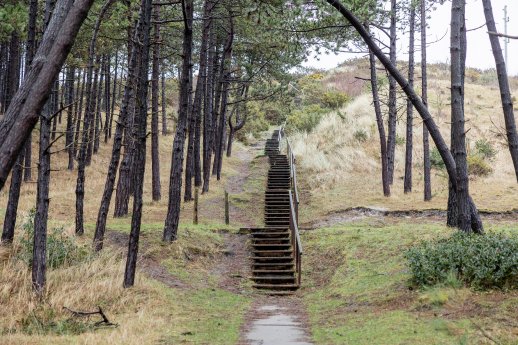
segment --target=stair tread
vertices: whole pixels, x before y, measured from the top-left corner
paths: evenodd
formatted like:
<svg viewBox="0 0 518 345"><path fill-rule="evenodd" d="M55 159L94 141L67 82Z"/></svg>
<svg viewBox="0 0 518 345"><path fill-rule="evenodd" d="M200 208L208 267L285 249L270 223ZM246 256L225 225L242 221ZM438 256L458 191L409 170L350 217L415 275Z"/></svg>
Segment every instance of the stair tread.
<svg viewBox="0 0 518 345"><path fill-rule="evenodd" d="M275 288L279 288L283 287L284 288L297 288L300 286L297 284L274 284L260 283L256 283L252 285L254 286L252 287L262 287L269 288L267 287Z"/></svg>

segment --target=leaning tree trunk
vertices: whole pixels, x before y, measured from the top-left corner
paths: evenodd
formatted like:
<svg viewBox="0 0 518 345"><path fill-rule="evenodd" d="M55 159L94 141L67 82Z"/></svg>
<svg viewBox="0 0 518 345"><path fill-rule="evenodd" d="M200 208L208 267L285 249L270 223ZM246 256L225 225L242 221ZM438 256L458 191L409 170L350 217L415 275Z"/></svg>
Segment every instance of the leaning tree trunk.
<svg viewBox="0 0 518 345"><path fill-rule="evenodd" d="M38 120L38 115L50 93L53 82L58 75L63 64L71 48L77 34L94 0L77 0L69 12L70 0L60 0L55 7L61 10L55 11L42 40L34 61L31 70L25 79L6 112L0 124L0 190L4 185L7 177L30 133Z"/></svg>
<svg viewBox="0 0 518 345"><path fill-rule="evenodd" d="M154 40L152 64L152 82L151 80L152 106L151 143L152 163L152 199L155 201L159 201L161 197L160 167L159 144L159 89L160 67L160 26L159 22L160 18L160 6L154 6L154 13L155 22L154 27Z"/></svg>
<svg viewBox="0 0 518 345"><path fill-rule="evenodd" d="M138 104L138 110L134 120L135 156L135 185L132 217L127 259L124 278L124 287L127 288L133 286L134 282L138 251L143 202L143 191L146 156L147 112L149 57L152 0L142 0L141 10L142 32L139 36L139 41L142 44L140 49L141 65L139 71L139 77L137 94L137 98L141 100Z"/></svg>
<svg viewBox="0 0 518 345"><path fill-rule="evenodd" d="M380 152L382 172L382 182L383 192L385 197L389 197L391 192L390 191L390 184L388 172L387 144L385 131L379 95L378 90L378 81L376 67L376 62L374 53L369 49L370 69L370 76L373 101L376 117L376 121L379 135L380 139Z"/></svg>
<svg viewBox="0 0 518 345"><path fill-rule="evenodd" d="M407 112L406 135L405 169L404 182L404 193L408 193L412 191L412 162L413 140L413 106L410 100L407 100ZM415 4L411 3L410 6L410 19L409 17L410 25L409 50L408 75L409 87L414 88L414 81L415 63L414 59L415 47L414 43L415 35L415 16L416 18Z"/></svg>
<svg viewBox="0 0 518 345"><path fill-rule="evenodd" d="M426 10L426 1L421 1L420 7L421 23L421 59L422 89L422 96L421 94L422 101L425 107L428 107L428 89L427 66L427 38L426 25L427 27L426 18L427 15ZM432 199L431 186L431 168L429 144L429 135L428 130L425 124L423 124L423 164L424 186L424 201L429 201Z"/></svg>
<svg viewBox="0 0 518 345"><path fill-rule="evenodd" d="M396 81L392 75L389 75L389 88L388 111L388 128L387 151L388 177L390 184L393 184L394 179L395 159L396 134L397 110L397 85ZM395 67L397 62L397 49L396 45L397 41L396 24L397 8L397 4L396 0L391 0L390 29L390 61Z"/></svg>
<svg viewBox="0 0 518 345"><path fill-rule="evenodd" d="M432 138L442 158L449 176L455 181L453 187L456 188L457 170L455 161L438 127L431 116L428 110L414 90L410 88L408 82L397 68L376 44L369 33L354 14L338 0L325 0L332 6L351 24L367 45L387 70L395 79L406 95L410 99L427 127ZM471 227L474 232L479 233L483 233L483 229L476 206L471 198L469 198L471 217Z"/></svg>
<svg viewBox="0 0 518 345"><path fill-rule="evenodd" d="M184 157L184 150L186 134L187 120L190 105L189 102L189 95L191 78L190 77L192 68L191 61L193 42L193 0L182 0L182 7L184 22L184 26L182 54L183 58L179 97L180 105L178 116L178 121L173 146L171 169L170 179L168 208L163 235L163 240L169 242L174 241L177 237L177 233L179 222L182 182L182 172Z"/></svg>
<svg viewBox="0 0 518 345"><path fill-rule="evenodd" d="M514 110L512 96L510 90L506 65L500 44L499 38L495 35L491 34L497 32L493 14L492 6L490 0L482 0L486 21L486 25L489 32L489 37L491 44L497 72L499 84L502 105L504 116L507 138L508 145L514 167L516 177L518 181L518 138L514 114Z"/></svg>

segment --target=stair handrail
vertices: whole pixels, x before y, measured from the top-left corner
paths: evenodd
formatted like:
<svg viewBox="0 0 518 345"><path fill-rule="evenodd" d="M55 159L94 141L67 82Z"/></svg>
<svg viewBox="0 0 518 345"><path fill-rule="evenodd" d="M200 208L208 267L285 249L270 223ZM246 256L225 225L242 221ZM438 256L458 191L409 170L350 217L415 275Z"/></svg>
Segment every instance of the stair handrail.
<svg viewBox="0 0 518 345"><path fill-rule="evenodd" d="M297 278L298 285L300 286L301 282L301 257L303 253L303 250L300 237L297 221L294 204L292 191L289 189L290 209L290 222L289 220L292 242L294 250Z"/></svg>

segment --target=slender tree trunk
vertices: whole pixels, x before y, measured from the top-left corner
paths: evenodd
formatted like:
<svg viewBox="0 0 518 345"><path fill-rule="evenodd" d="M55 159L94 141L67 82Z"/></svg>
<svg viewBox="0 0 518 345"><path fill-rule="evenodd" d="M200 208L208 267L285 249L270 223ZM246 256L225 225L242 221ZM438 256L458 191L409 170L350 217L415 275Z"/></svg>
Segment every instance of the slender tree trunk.
<svg viewBox="0 0 518 345"><path fill-rule="evenodd" d="M370 76L372 93L378 131L380 139L380 151L382 171L382 182L383 192L385 197L390 197L390 184L388 176L387 142L380 102L378 90L378 81L376 67L376 62L374 54L371 50L369 50L370 68Z"/></svg>
<svg viewBox="0 0 518 345"><path fill-rule="evenodd" d="M182 70L180 82L180 91L179 95L180 105L178 116L178 122L173 147L170 180L168 210L164 229L163 240L169 242L174 241L177 237L177 233L179 222L179 218L181 197L182 173L188 112L190 107L189 100L189 91L191 90L190 79L192 64L191 60L193 41L193 32L192 28L193 22L193 0L182 0L182 9L184 21L183 48L183 55Z"/></svg>
<svg viewBox="0 0 518 345"><path fill-rule="evenodd" d="M165 84L166 86L165 78L165 74L164 70L162 70L161 77L161 97L162 117L162 135L166 135L168 131L167 127L166 106L166 99Z"/></svg>
<svg viewBox="0 0 518 345"><path fill-rule="evenodd" d="M74 142L74 155L75 157L79 150L80 139L81 133L81 127L83 111L83 104L84 96L86 85L86 81L87 71L83 71L79 97L78 100L78 107L76 117L75 129Z"/></svg>
<svg viewBox="0 0 518 345"><path fill-rule="evenodd" d="M406 135L405 169L404 184L404 192L408 193L412 191L412 162L413 140L413 106L410 100L407 100L407 112ZM410 87L414 88L414 80L415 64L414 57L415 47L414 43L415 37L415 22L416 12L414 3L410 3L410 19L409 17L410 31L409 44L408 79Z"/></svg>
<svg viewBox="0 0 518 345"><path fill-rule="evenodd" d="M427 34L426 27L427 29L426 15L427 17L426 8L426 1L421 1L420 7L421 21L421 59L422 81L422 96L421 94L422 101L425 107L428 107L428 89L427 66ZM424 201L429 201L432 199L431 186L431 168L429 144L429 135L428 130L425 124L423 124L423 163L424 185Z"/></svg>
<svg viewBox="0 0 518 345"><path fill-rule="evenodd" d="M101 59L101 63L99 67L99 74L100 78L98 84L98 88L96 97L97 101L96 103L95 120L95 124L93 140L93 152L94 154L98 153L100 142L100 137L102 130L101 116L102 94L103 94L102 89L103 84L105 75L104 73L105 55Z"/></svg>
<svg viewBox="0 0 518 345"><path fill-rule="evenodd" d="M376 44L371 36L358 19L339 0L325 0L332 6L352 25L367 45L387 70L395 79L406 95L411 101L426 125L433 140L445 164L446 170L454 183L453 187L456 188L457 174L456 164L452 154L449 149L432 117L420 98L413 89L409 87L408 82L397 68ZM471 214L471 227L474 232L479 233L483 233L483 229L477 209L472 199L469 197L470 210Z"/></svg>
<svg viewBox="0 0 518 345"><path fill-rule="evenodd" d="M104 142L107 143L110 136L109 130L110 132L111 114L111 72L110 68L111 62L111 56L107 55L105 62L105 76L104 97L104 101L105 99L104 106L105 116L104 135Z"/></svg>
<svg viewBox="0 0 518 345"><path fill-rule="evenodd" d="M74 84L75 68L71 66L67 67L66 84L66 102L68 107L67 110L66 136L66 142L65 140L66 149L68 153L68 170L73 170L74 166L74 156L73 143L74 129L74 119L73 115L74 109L72 105L74 98Z"/></svg>
<svg viewBox="0 0 518 345"><path fill-rule="evenodd" d="M152 156L152 197L154 201L159 201L161 197L160 167L159 144L159 89L160 67L160 25L158 22L160 19L160 6L154 6L154 13L155 22L154 27L154 43L153 50L152 73L152 119L151 130L152 142L151 146Z"/></svg>
<svg viewBox="0 0 518 345"><path fill-rule="evenodd" d="M24 151L22 150L16 164L12 169L11 180L9 195L4 221L2 235L2 242L7 243L13 243L15 227L17 216L18 205L23 174ZM8 80L6 94L5 105L6 109L9 105L11 100L18 89L20 78L20 44L19 37L17 32L13 32L11 37L10 48L10 57L7 70L8 74Z"/></svg>
<svg viewBox="0 0 518 345"><path fill-rule="evenodd" d="M212 148L213 116L213 102L214 70L215 70L212 64L215 60L215 36L212 21L209 24L209 36L207 69L207 74L206 87L204 95L205 102L204 103L203 148L203 182L202 193L209 192L210 179L211 175L210 172L211 166Z"/></svg>
<svg viewBox="0 0 518 345"><path fill-rule="evenodd" d="M507 73L507 69L506 65L500 44L499 38L495 35L489 34L489 38L491 43L494 58L498 77L502 105L504 116L508 145L517 179L518 181L518 138L514 114L513 100L511 95ZM486 25L489 32L497 32L492 9L491 0L482 0L486 21Z"/></svg>
<svg viewBox="0 0 518 345"><path fill-rule="evenodd" d="M95 138L96 134L96 130L95 126L97 118L98 93L99 81L99 74L100 56L97 56L96 60L94 73L91 90L91 95L87 96L87 103L89 102L88 98L90 98L91 106L89 114L85 110L85 122L88 118L89 123L88 125L89 131L87 134L87 147L86 164L88 167L91 163L91 160L93 153ZM86 123L85 126L86 129Z"/></svg>
<svg viewBox="0 0 518 345"><path fill-rule="evenodd" d="M95 251L100 251L103 247L105 231L106 231L106 223L116 178L117 170L120 162L121 150L125 128L128 123L130 100L135 97L135 91L134 87L137 80L137 56L140 52L135 45L131 45L131 49L126 82L118 120L116 126L114 135L112 153L106 179L105 186L99 209L94 237L93 246ZM142 30L136 29L135 35ZM139 37L136 35L135 40ZM142 26L142 23L137 24Z"/></svg>
<svg viewBox="0 0 518 345"><path fill-rule="evenodd" d="M393 184L394 177L395 161L396 132L397 112L397 84L393 76L389 75L389 79L388 122L387 158L388 170L388 177L390 184ZM390 60L393 65L396 65L397 61L397 49L396 45L397 41L397 30L396 26L397 14L397 0L391 0L391 10L390 19L391 23L390 28Z"/></svg>
<svg viewBox="0 0 518 345"><path fill-rule="evenodd" d="M115 57L115 65L113 83L113 91L111 99L110 116L110 118L108 130L108 137L111 138L112 136L113 121L115 105L117 97L117 91L118 73L118 69L119 65L118 62L119 54L118 50L116 50Z"/></svg>
<svg viewBox="0 0 518 345"><path fill-rule="evenodd" d="M140 49L141 62L141 66L139 70L139 81L137 93L137 98L141 100L138 104L138 112L135 117L135 131L134 136L136 140L135 171L135 187L130 237L128 247L128 253L123 284L125 288L133 286L134 282L136 268L141 222L143 202L143 191L146 156L147 112L148 108L147 104L148 94L148 76L150 36L152 4L152 0L142 0L141 10L142 32L139 41L143 43Z"/></svg>

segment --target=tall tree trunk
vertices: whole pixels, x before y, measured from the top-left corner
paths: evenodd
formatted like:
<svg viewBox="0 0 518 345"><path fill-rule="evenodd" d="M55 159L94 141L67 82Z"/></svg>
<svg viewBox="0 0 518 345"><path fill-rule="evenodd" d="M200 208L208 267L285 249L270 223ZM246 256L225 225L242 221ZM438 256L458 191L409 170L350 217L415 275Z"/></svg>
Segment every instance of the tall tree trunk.
<svg viewBox="0 0 518 345"><path fill-rule="evenodd" d="M104 137L104 142L107 143L110 136L110 128L109 128L111 121L111 75L110 67L111 65L111 56L107 55L105 59L105 75L104 98L104 108L105 114Z"/></svg>
<svg viewBox="0 0 518 345"><path fill-rule="evenodd" d="M369 50L370 68L370 76L372 93L378 131L380 139L380 152L382 171L382 182L383 192L385 197L390 197L390 183L388 173L387 143L386 136L381 108L380 100L378 90L378 81L376 67L376 62L374 54L371 49Z"/></svg>
<svg viewBox="0 0 518 345"><path fill-rule="evenodd" d="M151 146L152 158L152 197L154 201L159 201L161 197L160 166L159 143L159 89L160 67L160 26L159 22L160 18L160 6L154 6L154 18L155 22L154 27L154 41L152 67L152 85L151 89L152 97L152 119L151 130L152 142Z"/></svg>
<svg viewBox="0 0 518 345"><path fill-rule="evenodd" d="M95 124L93 140L93 152L94 154L98 153L100 142L100 137L102 130L101 114L102 96L103 92L102 91L102 87L104 83L104 79L105 75L103 66L105 65L105 56L102 56L101 61L99 68L100 73L99 74L100 78L98 84L98 88L96 98L97 99L95 115Z"/></svg>
<svg viewBox="0 0 518 345"><path fill-rule="evenodd" d="M456 199L458 215L457 221L457 225L459 229L465 232L471 232L471 222L469 198L469 186L465 140L464 96L464 83L465 47L462 43L463 37L466 33L464 18L465 10L465 4L464 0L452 0L451 28L451 101L452 145L457 174L456 179Z"/></svg>
<svg viewBox="0 0 518 345"><path fill-rule="evenodd" d="M12 169L11 180L9 195L4 221L2 235L2 242L7 243L13 243L15 227L23 172L24 151L22 150L16 164ZM10 48L10 57L7 70L8 74L7 92L6 93L5 106L8 107L12 98L18 89L20 78L20 40L17 32L13 32L11 37Z"/></svg>
<svg viewBox="0 0 518 345"><path fill-rule="evenodd" d="M165 89L166 85L165 78L165 72L166 71L162 70L161 77L161 97L162 117L162 135L166 135L168 131L167 127L166 106L166 94Z"/></svg>
<svg viewBox="0 0 518 345"><path fill-rule="evenodd" d="M215 59L215 36L212 21L209 23L208 52L206 87L204 95L204 104L203 147L203 182L202 193L209 192L210 179L211 175L210 172L211 166L213 129L214 124L213 119L213 102L214 98L213 95L214 77L215 79L214 73L215 69L212 65Z"/></svg>
<svg viewBox="0 0 518 345"><path fill-rule="evenodd" d="M78 107L76 110L76 115L74 141L74 156L78 155L80 141L81 131L81 127L83 111L83 104L84 96L86 85L86 81L87 71L83 70L79 96L78 97Z"/></svg>
<svg viewBox="0 0 518 345"><path fill-rule="evenodd" d="M413 140L413 106L410 100L407 100L407 112L406 135L405 169L404 184L404 192L408 193L412 191L412 162ZM414 43L415 35L415 18L416 16L415 5L412 1L410 4L410 14L409 23L410 27L409 48L408 75L409 87L414 88L414 80L415 64L414 57L415 47Z"/></svg>
<svg viewBox="0 0 518 345"><path fill-rule="evenodd" d="M68 170L73 170L74 166L74 152L73 147L74 125L74 119L73 114L74 110L72 104L74 100L74 84L75 68L71 66L67 67L66 82L66 103L68 107L67 110L66 136L65 146L68 153Z"/></svg>
<svg viewBox="0 0 518 345"><path fill-rule="evenodd" d="M193 41L193 0L182 0L182 9L184 21L183 48L182 56L183 56L181 79L180 80L180 91L179 95L180 105L178 116L178 122L173 147L171 169L170 180L168 209L163 236L164 241L170 242L176 240L179 222L179 218L181 198L182 174L187 121L190 104L189 103L189 98L192 64L191 60Z"/></svg>
<svg viewBox="0 0 518 345"><path fill-rule="evenodd" d="M94 144L96 134L96 130L95 126L97 118L98 93L99 81L100 60L100 56L97 56L95 64L95 67L90 96L87 95L87 99L86 101L88 104L88 96L91 100L91 104L90 113L85 112L85 122L88 118L89 124L88 123L89 130L87 136L87 147L86 164L88 167L91 163L91 159L93 154Z"/></svg>
<svg viewBox="0 0 518 345"><path fill-rule="evenodd" d="M130 100L135 97L135 85L137 81L137 56L141 52L137 49L137 45L131 45L131 49L126 82L118 120L116 126L114 135L112 153L106 179L105 186L99 209L94 237L93 246L95 251L100 251L103 247L105 231L106 231L106 223L116 178L117 170L120 162L121 150L125 128L128 123ZM143 29L138 28L135 32L136 35ZM140 21L137 25L141 26L143 25ZM139 37L135 36L135 41Z"/></svg>
<svg viewBox="0 0 518 345"><path fill-rule="evenodd" d="M111 138L112 136L113 121L114 115L115 104L117 99L117 93L118 71L118 62L119 54L118 50L116 50L115 57L115 65L113 83L113 90L111 98L110 117L109 125L108 130L108 137Z"/></svg>
<svg viewBox="0 0 518 345"><path fill-rule="evenodd" d="M137 98L141 100L138 104L138 112L135 117L135 129L134 136L136 141L135 170L135 187L132 217L127 259L124 278L124 287L127 288L133 286L134 282L138 251L143 202L143 191L146 156L147 112L149 57L152 0L142 0L141 11L142 30L139 41L142 44L140 49L141 63L139 71L139 77L137 94Z"/></svg>
<svg viewBox="0 0 518 345"><path fill-rule="evenodd" d="M432 138L442 158L449 176L454 182L453 186L456 190L457 172L456 164L452 154L442 136L438 127L435 123L428 110L414 90L408 86L408 82L397 68L376 44L370 34L363 26L356 16L350 11L338 0L325 0L332 6L352 25L367 45L387 70L395 79L406 95L410 99L427 127ZM474 232L479 233L483 233L483 229L477 209L472 199L469 197L470 210L471 214L471 227Z"/></svg>
<svg viewBox="0 0 518 345"><path fill-rule="evenodd" d="M502 105L504 116L507 138L508 145L512 160L517 180L518 180L518 138L514 114L513 102L510 90L506 65L500 44L499 38L493 34L489 34L489 38L491 44L496 67L499 84ZM486 22L486 25L489 32L497 32L492 9L491 0L482 0Z"/></svg>
<svg viewBox="0 0 518 345"><path fill-rule="evenodd" d="M24 77L29 74L28 72L32 66L32 62L36 51L36 29L38 13L38 0L30 0L29 9L29 13L28 32L26 50L26 69ZM32 177L31 169L32 159L32 133L30 133L27 139L24 150L24 164L23 162L24 170L24 181L29 182Z"/></svg>
<svg viewBox="0 0 518 345"><path fill-rule="evenodd" d="M396 133L397 111L397 84L393 76L389 75L389 89L388 112L388 128L387 151L388 177L390 184L393 184L394 179L395 159ZM397 30L396 26L397 22L397 4L396 0L391 0L390 29L390 60L393 65L396 65L397 61L397 49L396 45L397 41Z"/></svg>
<svg viewBox="0 0 518 345"><path fill-rule="evenodd" d="M422 87L422 96L421 94L422 101L425 107L428 107L428 89L427 66L427 34L426 27L427 29L426 15L426 1L422 0L420 4L421 26L421 55ZM424 185L424 201L429 201L432 199L431 186L431 168L429 144L429 135L428 130L425 124L423 124L423 163Z"/></svg>
<svg viewBox="0 0 518 345"><path fill-rule="evenodd" d="M221 102L219 110L219 115L218 122L219 120L218 131L216 137L215 158L214 156L213 175L217 175L217 180L220 180L223 156L224 142L226 130L226 114L231 73L230 68L234 35L234 25L231 13L229 13L229 23L230 29L227 35L227 39L224 50L220 68L221 72L220 78L221 90Z"/></svg>

